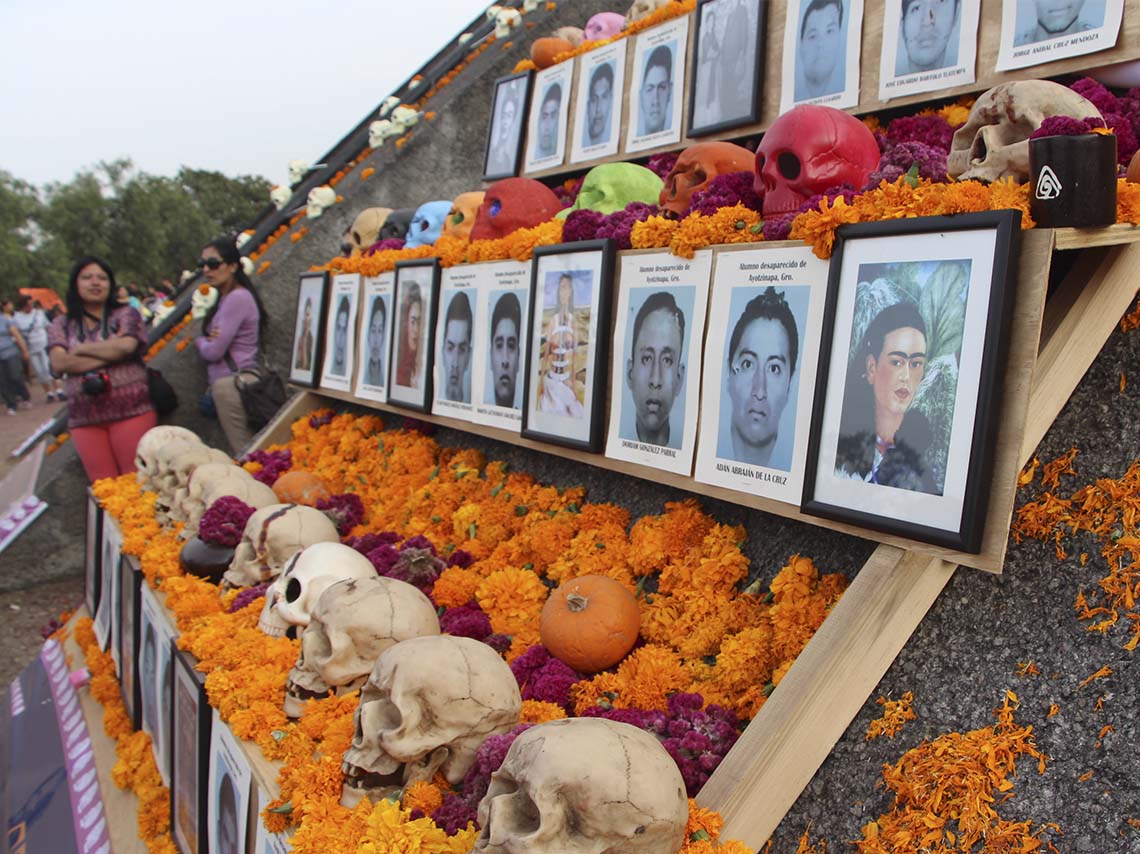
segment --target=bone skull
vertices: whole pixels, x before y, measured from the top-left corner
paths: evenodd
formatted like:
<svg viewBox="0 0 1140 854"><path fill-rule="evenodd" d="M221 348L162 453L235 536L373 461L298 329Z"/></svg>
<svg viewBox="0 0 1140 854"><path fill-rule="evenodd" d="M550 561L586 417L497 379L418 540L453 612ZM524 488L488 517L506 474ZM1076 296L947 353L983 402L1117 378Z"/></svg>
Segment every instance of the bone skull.
<svg viewBox="0 0 1140 854"><path fill-rule="evenodd" d="M301 717L305 699L328 694L331 690L350 691L360 687L367 678L378 656L385 650L401 641L440 633L439 621L434 607L428 598L414 586L397 579L378 577L337 581L322 593L301 637L301 653L287 680L284 710L289 717Z"/></svg>
<svg viewBox="0 0 1140 854"><path fill-rule="evenodd" d="M309 624L311 615L322 593L337 581L354 578L359 579L376 577L376 570L366 557L350 547L337 542L321 542L308 546L290 558L284 569L267 591L259 625L262 631L273 636L284 636L291 625L303 628Z"/></svg>
<svg viewBox="0 0 1140 854"><path fill-rule="evenodd" d="M306 218L319 218L325 210L336 202L336 191L327 185L311 188L307 197Z"/></svg>
<svg viewBox="0 0 1140 854"><path fill-rule="evenodd" d="M154 473L155 457L158 450L167 444L176 441L188 444L202 444L198 436L188 429L172 425L160 425L149 430L140 438L135 454L136 477L143 489L154 491L151 479Z"/></svg>
<svg viewBox="0 0 1140 854"><path fill-rule="evenodd" d="M197 523L206 507L206 488L213 483L224 481L246 481L253 480L252 475L239 466L227 461L207 463L196 466L188 475L185 487L176 489L172 500L172 515L177 514L176 518L184 522L193 521L193 526L196 532Z"/></svg>
<svg viewBox="0 0 1140 854"><path fill-rule="evenodd" d="M716 177L722 174L752 171L754 154L742 146L726 142L713 141L694 144L685 149L666 178L659 199L659 206L679 216L688 208L693 193L704 188Z"/></svg>
<svg viewBox="0 0 1140 854"><path fill-rule="evenodd" d="M764 135L755 156L754 191L763 198L764 217L794 212L812 196L846 184L861 190L880 161L880 151L873 135L862 122L841 110L817 105L801 105L780 116Z"/></svg>
<svg viewBox="0 0 1140 854"><path fill-rule="evenodd" d="M263 583L280 575L289 559L304 548L319 542L339 542L339 535L335 525L323 512L309 506L290 504L272 504L258 510L249 517L229 568L223 577L223 586L228 589L252 586Z"/></svg>
<svg viewBox="0 0 1140 854"><path fill-rule="evenodd" d="M508 666L490 646L468 638L443 635L405 640L380 653L362 691L354 719L354 736L350 748L345 752L342 767L346 776L341 804L354 805L362 796L381 797L389 788L431 779L438 770L453 784L459 783L474 763L478 748L488 736L508 731L518 723L521 706L519 687Z"/></svg>
<svg viewBox="0 0 1140 854"><path fill-rule="evenodd" d="M156 502L156 517L164 524L168 521L183 521L179 501L183 498L192 472L201 465L218 464L232 465L229 455L198 442L172 441L155 452L152 483L158 495Z"/></svg>
<svg viewBox="0 0 1140 854"><path fill-rule="evenodd" d="M512 744L499 770L492 775L490 785L477 810L482 829L473 851L496 854L676 854L683 844L688 812L686 789L679 769L656 737L632 725L598 718L572 718L543 723L522 733Z"/></svg>
<svg viewBox="0 0 1140 854"><path fill-rule="evenodd" d="M357 257L366 249L377 241L379 232L391 212L391 208L379 207L365 209L359 213L352 223L349 234L349 239L353 256Z"/></svg>
<svg viewBox="0 0 1140 854"><path fill-rule="evenodd" d="M1021 184L1029 181L1029 137L1048 116L1067 116L1080 119L1102 117L1096 107L1082 96L1065 86L1042 80L1027 80L1001 84L982 94L971 109L967 122L955 132L947 161L947 174L954 179L993 181L1009 176Z"/></svg>
<svg viewBox="0 0 1140 854"><path fill-rule="evenodd" d="M291 185L295 185L303 179L310 169L310 165L307 161L299 159L293 159L288 162L287 167L288 178Z"/></svg>
<svg viewBox="0 0 1140 854"><path fill-rule="evenodd" d="M283 209L288 203L292 197L292 191L289 186L279 185L274 185L270 191L270 200L277 210Z"/></svg>

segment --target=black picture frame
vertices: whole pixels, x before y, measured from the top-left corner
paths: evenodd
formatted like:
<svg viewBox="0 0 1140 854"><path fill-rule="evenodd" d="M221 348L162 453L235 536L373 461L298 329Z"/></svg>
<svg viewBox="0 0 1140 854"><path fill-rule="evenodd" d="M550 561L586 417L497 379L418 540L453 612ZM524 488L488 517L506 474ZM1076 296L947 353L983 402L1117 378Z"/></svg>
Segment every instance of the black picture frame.
<svg viewBox="0 0 1140 854"><path fill-rule="evenodd" d="M980 552L987 510L1016 277L1021 215L1016 209L941 217L928 217L840 226L830 269L801 510L812 514L968 553ZM890 422L892 411L897 420L890 441L883 443L880 422ZM897 269L901 283L881 276L864 283L861 276ZM940 471L936 449L942 432L946 435ZM907 290L921 298L894 301L893 295ZM906 419L913 410L919 428L907 429ZM910 331L911 342L890 337ZM865 298L860 316L860 287Z"/></svg>
<svg viewBox="0 0 1140 854"><path fill-rule="evenodd" d="M205 691L205 676L195 670L196 660L188 653L178 649L176 640L171 639L171 653L174 663L173 694L171 706L171 836L181 854L208 854L208 763L212 717ZM180 813L184 806L188 808L185 817Z"/></svg>
<svg viewBox="0 0 1140 854"><path fill-rule="evenodd" d="M521 435L531 439L600 454L604 444L606 400L610 367L611 320L616 244L606 239L538 247L534 250L529 299ZM571 280L570 311L574 346L569 350L546 340L548 327L566 336L566 321L559 321L562 283L566 279ZM543 316L553 301L553 315L545 322ZM578 299L588 287L589 299L585 305ZM555 375L564 377L548 387ZM583 330L583 307L588 311ZM582 395L577 396L580 382ZM555 292L550 300L552 284Z"/></svg>
<svg viewBox="0 0 1140 854"><path fill-rule="evenodd" d="M123 554L119 562L119 609L117 618L119 622L117 636L120 665L120 689L128 717L134 730L139 729L141 724L141 695L139 683L140 674L137 667L140 614L140 584L142 579L141 566L136 556Z"/></svg>
<svg viewBox="0 0 1140 854"><path fill-rule="evenodd" d="M324 355L326 316L328 309L329 277L327 272L307 272L300 275L289 365L289 381L296 385L314 388L319 386ZM310 335L307 339L302 333L303 328Z"/></svg>
<svg viewBox="0 0 1140 854"><path fill-rule="evenodd" d="M484 157L483 181L493 181L518 175L520 169L529 111L531 89L533 82L533 71L527 70L498 78L494 84ZM501 138L504 132L503 112L507 104L514 105L513 134L508 129L506 139Z"/></svg>
<svg viewBox="0 0 1140 854"><path fill-rule="evenodd" d="M700 137L755 123L760 120L764 79L767 12L768 0L703 0L699 1L694 17L695 32L691 82L688 94L688 137ZM739 86L735 92L720 83L726 78L738 80L743 69L751 70L751 87L746 97ZM727 46L709 28L720 29L725 40L729 37L745 39L740 46ZM722 8L728 17L744 15L743 26L731 19L719 25L717 15ZM701 63L702 50L711 58L709 62ZM731 103L723 104L726 95Z"/></svg>
<svg viewBox="0 0 1140 854"><path fill-rule="evenodd" d="M396 262L394 298L395 310L395 325L389 340L388 404L426 413L430 411L433 398L434 351L441 271L439 259L435 257ZM409 300L418 300L420 307L419 329L416 337L417 349L415 355L410 355L405 345L408 339L406 333L415 303Z"/></svg>
<svg viewBox="0 0 1140 854"><path fill-rule="evenodd" d="M85 569L85 593L84 600L89 616L95 618L100 596L103 511L88 486L87 496L84 563Z"/></svg>

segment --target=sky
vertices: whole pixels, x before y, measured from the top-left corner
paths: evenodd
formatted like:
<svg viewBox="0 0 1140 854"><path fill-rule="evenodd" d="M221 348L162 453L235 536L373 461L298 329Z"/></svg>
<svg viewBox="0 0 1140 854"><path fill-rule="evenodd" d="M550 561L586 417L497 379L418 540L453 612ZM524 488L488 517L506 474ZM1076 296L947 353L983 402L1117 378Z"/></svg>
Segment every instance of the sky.
<svg viewBox="0 0 1140 854"><path fill-rule="evenodd" d="M418 0L409 4L387 0L340 0L332 4L286 0L196 0L193 4L130 0L0 0L0 169L34 185L69 181L75 174L104 160L129 157L142 172L170 176L181 166L239 175L260 175L275 183L287 183L286 164L294 158L314 163L488 6L487 0Z"/></svg>

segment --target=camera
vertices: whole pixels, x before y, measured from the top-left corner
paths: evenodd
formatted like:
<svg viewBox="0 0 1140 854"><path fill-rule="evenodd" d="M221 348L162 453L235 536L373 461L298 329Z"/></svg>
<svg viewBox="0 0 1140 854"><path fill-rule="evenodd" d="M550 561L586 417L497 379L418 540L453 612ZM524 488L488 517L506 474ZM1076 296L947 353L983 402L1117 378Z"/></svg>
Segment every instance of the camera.
<svg viewBox="0 0 1140 854"><path fill-rule="evenodd" d="M84 374L81 379L81 388L84 394L91 396L97 396L102 394L109 390L110 386L109 374L105 371L93 371Z"/></svg>

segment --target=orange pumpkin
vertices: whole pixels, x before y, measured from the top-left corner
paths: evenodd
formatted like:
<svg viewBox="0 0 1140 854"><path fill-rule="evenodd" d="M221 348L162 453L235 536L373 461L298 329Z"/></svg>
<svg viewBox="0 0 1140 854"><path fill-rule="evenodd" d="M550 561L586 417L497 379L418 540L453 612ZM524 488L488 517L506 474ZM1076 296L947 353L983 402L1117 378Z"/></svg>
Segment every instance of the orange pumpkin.
<svg viewBox="0 0 1140 854"><path fill-rule="evenodd" d="M330 492L319 478L310 472L302 470L293 470L281 475L275 482L272 488L279 501L288 504L301 504L309 506L315 506L317 502L330 497Z"/></svg>
<svg viewBox="0 0 1140 854"><path fill-rule="evenodd" d="M581 672L591 673L606 669L621 661L631 650L638 638L640 616L636 597L616 580L601 575L587 575L565 582L550 595L542 610L540 621L540 640L548 651L559 660Z"/></svg>
<svg viewBox="0 0 1140 854"><path fill-rule="evenodd" d="M573 45L566 39L552 36L536 39L531 46L531 59L539 69L544 69L554 65L556 56L573 50Z"/></svg>
<svg viewBox="0 0 1140 854"><path fill-rule="evenodd" d="M1126 173L1126 177L1129 182L1136 183L1140 183L1140 151L1137 151L1131 159Z"/></svg>

